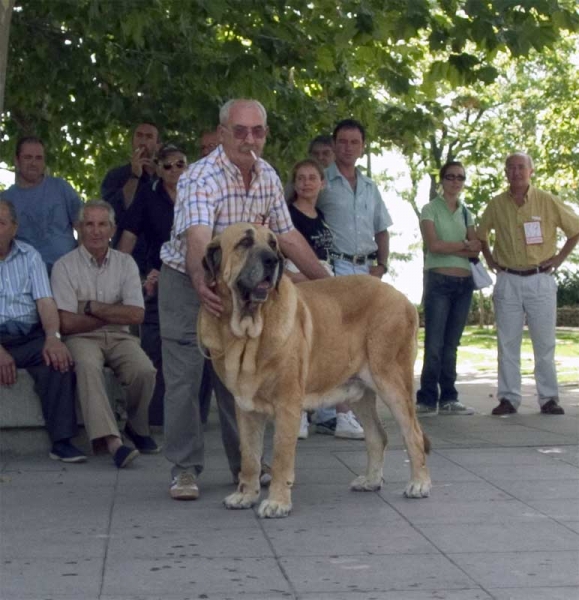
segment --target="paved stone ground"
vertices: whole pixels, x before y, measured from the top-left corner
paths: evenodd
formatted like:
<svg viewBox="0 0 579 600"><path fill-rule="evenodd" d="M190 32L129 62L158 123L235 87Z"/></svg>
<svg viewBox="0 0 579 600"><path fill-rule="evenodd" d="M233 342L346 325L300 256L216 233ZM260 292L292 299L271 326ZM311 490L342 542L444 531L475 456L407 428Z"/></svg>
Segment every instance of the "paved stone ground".
<svg viewBox="0 0 579 600"><path fill-rule="evenodd" d="M259 520L254 511L226 511L220 500L233 490L219 438L214 413L206 436L207 468L200 480L201 497L197 502L179 503L168 498L169 466L162 456L141 457L128 469L117 472L108 456L96 456L84 465L65 466L40 455L2 459L0 477L0 599L5 600L135 600L235 599L374 600L578 600L579 592L579 387L564 388L561 401L567 412L564 417L541 416L527 381L527 395L519 415L497 418L488 416L496 401L489 397L495 382L462 373L461 399L478 410L472 417L447 416L423 418L423 426L434 444L429 464L434 485L430 499L410 500L401 496L408 477L408 462L395 424L385 415L391 442L384 469L385 486L379 493L350 493L348 483L364 468L364 442L340 441L318 434L299 442L293 515L283 520Z"/></svg>

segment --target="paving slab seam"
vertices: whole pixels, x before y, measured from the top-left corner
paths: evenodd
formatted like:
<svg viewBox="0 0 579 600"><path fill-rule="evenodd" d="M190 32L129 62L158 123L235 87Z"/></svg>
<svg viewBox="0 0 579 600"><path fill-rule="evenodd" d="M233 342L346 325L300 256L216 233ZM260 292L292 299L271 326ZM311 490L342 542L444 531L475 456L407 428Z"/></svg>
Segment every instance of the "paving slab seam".
<svg viewBox="0 0 579 600"><path fill-rule="evenodd" d="M104 592L105 580L111 534L113 515L116 503L117 492L119 488L120 473L118 471L114 480L113 491L108 513L105 546L102 567L100 571L100 578L98 596L100 599Z"/></svg>
<svg viewBox="0 0 579 600"><path fill-rule="evenodd" d="M497 489L508 496L526 506L529 510L538 512L542 514L550 520L564 527L572 533L577 534L577 531L564 522L559 520L546 512L544 510L538 509L531 505L526 501L513 495L512 493L504 489L499 485L487 479L483 476L475 472L470 468L456 461L451 458L438 453L436 454L438 455L459 467L471 473L489 485ZM555 461L555 457L548 456L551 460ZM512 449L512 447L502 448L505 449ZM531 446L531 448L538 447L540 446Z"/></svg>
<svg viewBox="0 0 579 600"><path fill-rule="evenodd" d="M467 577L469 581L471 581L474 587L469 589L474 589L483 591L491 596L493 596L463 568L458 564L427 535L412 523L407 516L400 511L377 491L378 492L371 492L379 497L382 501L396 512L417 534L425 539L436 549L438 553L451 563L456 568ZM416 499L409 499L410 502L416 501Z"/></svg>
<svg viewBox="0 0 579 600"><path fill-rule="evenodd" d="M552 516L545 511L535 507L531 505L526 501L519 498L514 497L514 500L523 504L528 508L533 511L537 511L543 515L551 521L563 527L572 533L578 536L578 542L579 540L579 533L565 521ZM512 495L498 485L485 480L488 484L492 485L505 494ZM481 479L485 479L481 477Z"/></svg>
<svg viewBox="0 0 579 600"><path fill-rule="evenodd" d="M274 546L263 524L263 519L259 518L254 507L253 511L257 524L263 535L271 551L276 564L287 584L291 592L291 600L299 600L300 596L294 586L289 574L281 563L281 558L276 551Z"/></svg>

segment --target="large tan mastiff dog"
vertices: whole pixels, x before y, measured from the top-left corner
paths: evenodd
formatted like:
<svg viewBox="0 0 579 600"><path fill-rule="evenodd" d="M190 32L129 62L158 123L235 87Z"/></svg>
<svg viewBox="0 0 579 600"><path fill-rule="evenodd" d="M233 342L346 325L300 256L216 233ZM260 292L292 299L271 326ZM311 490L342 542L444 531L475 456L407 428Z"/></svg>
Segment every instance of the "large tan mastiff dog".
<svg viewBox="0 0 579 600"><path fill-rule="evenodd" d="M201 309L198 330L201 344L209 350L218 375L235 398L241 445L242 464L237 491L224 499L225 506L232 509L249 508L258 502L260 491L260 467L266 418L273 418L275 425L271 484L268 498L261 503L258 512L261 517L286 517L292 509L291 491L294 481L295 453L302 409L312 409L346 400L350 402L365 431L368 459L366 473L353 480L350 488L359 492L381 489L387 437L377 413L376 396L387 405L401 428L411 464L411 477L404 494L412 498L429 496L432 482L424 459L430 445L416 418L413 397L413 378L418 320L416 310L404 296L392 287L367 274L333 278L294 285L283 273L283 259L275 236L268 228L242 223L229 227L208 245L204 261L208 277L216 282L216 291L226 308L220 318Z"/></svg>

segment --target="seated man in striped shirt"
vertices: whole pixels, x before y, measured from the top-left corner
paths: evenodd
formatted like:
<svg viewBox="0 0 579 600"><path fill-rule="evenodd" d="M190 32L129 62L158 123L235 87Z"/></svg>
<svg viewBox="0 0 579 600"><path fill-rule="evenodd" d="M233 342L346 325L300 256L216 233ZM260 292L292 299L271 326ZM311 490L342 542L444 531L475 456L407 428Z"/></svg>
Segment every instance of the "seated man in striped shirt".
<svg viewBox="0 0 579 600"><path fill-rule="evenodd" d="M58 313L50 288L47 271L38 251L28 244L14 239L18 227L17 214L13 204L7 200L0 200L0 280L3 284L0 288L0 385L10 386L17 382L17 368L26 368L34 380L36 392L41 399L43 415L52 444L49 456L54 459L70 463L86 461L86 456L69 442L78 433L75 409L75 378L72 357L60 338L60 326Z"/></svg>

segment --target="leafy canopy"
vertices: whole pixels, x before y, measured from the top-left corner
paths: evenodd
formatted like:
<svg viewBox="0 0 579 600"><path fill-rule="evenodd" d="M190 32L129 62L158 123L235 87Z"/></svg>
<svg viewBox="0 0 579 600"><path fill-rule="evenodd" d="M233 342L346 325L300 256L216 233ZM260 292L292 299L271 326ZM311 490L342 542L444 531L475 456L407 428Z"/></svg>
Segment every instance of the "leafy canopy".
<svg viewBox="0 0 579 600"><path fill-rule="evenodd" d="M165 138L184 141L191 146L201 131L216 126L219 105L231 97L256 97L268 108L271 136L266 147L268 158L283 172L306 151L307 141L317 133L329 132L337 120L349 115L364 121L375 149L397 144L406 153L415 152L434 129L441 89L494 85L506 63L553 46L564 32L579 29L579 13L574 0L465 0L197 0L193 1L171 0L17 0L12 18L2 142L0 160L11 162L16 136L34 133L45 139L52 171L67 178L87 196L95 196L106 169L126 159L130 129L144 119L160 124Z"/></svg>

